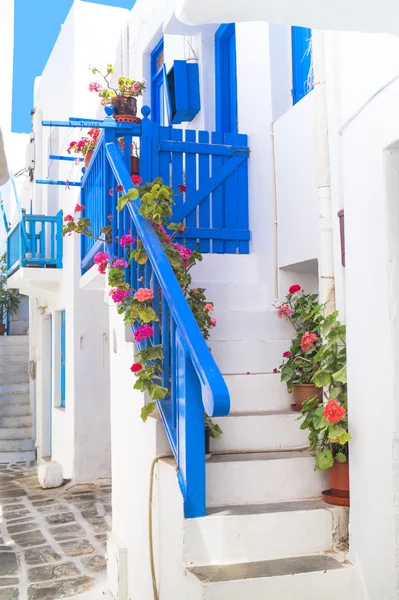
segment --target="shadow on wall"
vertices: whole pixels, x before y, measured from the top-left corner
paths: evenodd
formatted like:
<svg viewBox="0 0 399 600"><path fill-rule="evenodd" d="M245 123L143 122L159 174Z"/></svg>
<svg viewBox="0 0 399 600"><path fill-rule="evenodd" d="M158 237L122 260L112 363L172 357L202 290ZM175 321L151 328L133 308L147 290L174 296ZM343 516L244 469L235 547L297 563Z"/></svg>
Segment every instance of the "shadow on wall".
<svg viewBox="0 0 399 600"><path fill-rule="evenodd" d="M11 317L9 331L9 335L24 335L28 334L29 330L29 300L28 296L21 296L21 301L17 313Z"/></svg>

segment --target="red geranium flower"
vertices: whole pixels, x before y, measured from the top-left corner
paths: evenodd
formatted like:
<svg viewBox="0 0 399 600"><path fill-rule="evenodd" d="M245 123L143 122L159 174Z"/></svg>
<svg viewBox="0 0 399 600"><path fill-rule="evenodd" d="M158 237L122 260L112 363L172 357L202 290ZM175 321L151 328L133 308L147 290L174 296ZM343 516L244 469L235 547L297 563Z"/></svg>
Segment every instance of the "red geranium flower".
<svg viewBox="0 0 399 600"><path fill-rule="evenodd" d="M291 354L291 352L289 351L287 351L283 353L283 357L286 358L288 358Z"/></svg>
<svg viewBox="0 0 399 600"><path fill-rule="evenodd" d="M112 197L113 193L113 189L111 188L109 191L109 195L111 195Z"/></svg>
<svg viewBox="0 0 399 600"><path fill-rule="evenodd" d="M300 291L301 290L301 286L297 284L293 284L289 289L289 293L292 294L293 294Z"/></svg>
<svg viewBox="0 0 399 600"><path fill-rule="evenodd" d="M64 222L74 222L74 217L71 215L69 214L64 217Z"/></svg>
<svg viewBox="0 0 399 600"><path fill-rule="evenodd" d="M137 175L133 175L131 178L132 181L134 185L140 185L142 181L142 179L141 177Z"/></svg>
<svg viewBox="0 0 399 600"><path fill-rule="evenodd" d="M180 184L177 186L179 191L182 193L186 192L186 185Z"/></svg>
<svg viewBox="0 0 399 600"><path fill-rule="evenodd" d="M123 191L124 189L123 185L119 184L116 187L116 191L119 192Z"/></svg>
<svg viewBox="0 0 399 600"><path fill-rule="evenodd" d="M335 400L330 400L326 405L323 412L325 417L328 422L332 423L336 423L343 419L346 415L346 410Z"/></svg>
<svg viewBox="0 0 399 600"><path fill-rule="evenodd" d="M84 206L80 204L76 204L74 211L76 213L82 212L84 210Z"/></svg>
<svg viewBox="0 0 399 600"><path fill-rule="evenodd" d="M302 335L301 342L301 347L304 352L308 351L312 348L313 344L318 338L314 333L306 332Z"/></svg>
<svg viewBox="0 0 399 600"><path fill-rule="evenodd" d="M131 366L130 370L134 373L141 371L143 368L141 364L139 363L135 363Z"/></svg>

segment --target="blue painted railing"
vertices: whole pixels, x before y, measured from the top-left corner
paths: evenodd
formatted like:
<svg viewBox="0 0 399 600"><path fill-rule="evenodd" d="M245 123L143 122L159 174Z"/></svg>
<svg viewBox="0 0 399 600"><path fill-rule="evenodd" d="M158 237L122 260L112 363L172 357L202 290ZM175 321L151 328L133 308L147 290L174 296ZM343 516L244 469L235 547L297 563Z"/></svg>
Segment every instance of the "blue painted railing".
<svg viewBox="0 0 399 600"><path fill-rule="evenodd" d="M39 267L62 268L62 229L63 223L61 210L56 216L28 215L23 209L21 218L8 233L7 246L7 275L9 276L19 268L32 266Z"/></svg>
<svg viewBox="0 0 399 600"><path fill-rule="evenodd" d="M107 246L107 251L114 258L123 256L123 250L118 243L121 236L129 233L143 244L148 256L148 262L143 266L133 261L125 273L132 289L143 287L153 288L154 293L153 308L160 321L153 324L155 333L154 344L162 344L164 351L162 385L169 390L168 396L157 404L178 468L178 479L184 502L185 517L198 517L206 514L205 438L204 410L210 416L222 416L228 414L230 406L228 389L193 315L160 242L150 222L140 215L138 201L128 204L120 213L116 209L118 193L115 186L120 185L125 191L132 187L129 169L130 165L130 139L125 135L125 156L114 138L121 134L108 127L104 131L82 181L81 203L85 206L83 217L94 218L93 234L98 238L102 226L112 223L112 240ZM159 151L169 154L168 165L178 165L178 175L171 176L174 187L183 182L180 158L172 158L170 149L162 148L157 138L160 128L148 119L149 109L143 109L144 118L140 128L141 137L140 174L145 182L163 175L166 183L170 182L165 170L159 170ZM84 271L92 264L95 253L104 248L104 241L83 241L82 266ZM210 147L199 147L199 153L207 153L209 167ZM215 149L223 159L226 148ZM173 147L173 152L182 155L182 148ZM102 192L98 188L100 180L103 186ZM101 199L105 207L97 206ZM192 174L193 170L186 166L188 172ZM103 175L98 174L103 165ZM105 219L102 223L99 214ZM196 209L190 206L190 212Z"/></svg>

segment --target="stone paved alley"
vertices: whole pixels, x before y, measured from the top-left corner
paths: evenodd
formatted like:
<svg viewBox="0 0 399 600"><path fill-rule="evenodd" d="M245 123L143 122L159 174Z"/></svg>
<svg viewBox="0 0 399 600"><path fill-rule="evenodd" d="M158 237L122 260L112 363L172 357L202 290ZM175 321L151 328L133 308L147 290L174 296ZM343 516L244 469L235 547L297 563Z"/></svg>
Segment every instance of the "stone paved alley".
<svg viewBox="0 0 399 600"><path fill-rule="evenodd" d="M112 597L106 590L106 564L105 560L106 536L111 524L111 480L99 480L82 484L67 483L63 487L52 490L42 490L38 483L35 467L18 464L0 464L0 600L51 600L72 598L82 600L107 600Z"/></svg>

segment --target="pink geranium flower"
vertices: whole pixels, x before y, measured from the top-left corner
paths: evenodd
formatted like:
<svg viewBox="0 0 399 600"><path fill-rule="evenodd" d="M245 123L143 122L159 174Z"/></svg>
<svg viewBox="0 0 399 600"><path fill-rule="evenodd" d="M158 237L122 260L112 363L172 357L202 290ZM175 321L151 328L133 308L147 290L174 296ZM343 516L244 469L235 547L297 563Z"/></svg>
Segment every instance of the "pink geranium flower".
<svg viewBox="0 0 399 600"><path fill-rule="evenodd" d="M301 342L301 347L303 351L308 351L312 348L313 344L318 338L316 334L308 332L306 332L302 335Z"/></svg>
<svg viewBox="0 0 399 600"><path fill-rule="evenodd" d="M208 303L204 306L203 310L204 312L208 311L212 311L214 310L214 306L210 303Z"/></svg>
<svg viewBox="0 0 399 600"><path fill-rule="evenodd" d="M135 240L131 235L127 234L127 235L122 236L120 242L120 246L124 247L125 246L134 244Z"/></svg>
<svg viewBox="0 0 399 600"><path fill-rule="evenodd" d="M145 302L154 298L154 294L152 290L148 288L140 288L134 295L134 299L140 302Z"/></svg>
<svg viewBox="0 0 399 600"><path fill-rule="evenodd" d="M134 333L134 338L136 342L139 342L148 338L154 336L155 333L152 327L148 325L141 325Z"/></svg>
<svg viewBox="0 0 399 600"><path fill-rule="evenodd" d="M72 222L74 221L74 217L71 215L69 214L65 216L63 220L65 221L63 222Z"/></svg>
<svg viewBox="0 0 399 600"><path fill-rule="evenodd" d="M216 319L212 318L211 317L210 322L211 326L214 327L215 327L217 323Z"/></svg>
<svg viewBox="0 0 399 600"><path fill-rule="evenodd" d="M288 304L282 304L278 309L277 315L278 313L278 318L288 317L288 318L292 316L293 311L292 307Z"/></svg>

